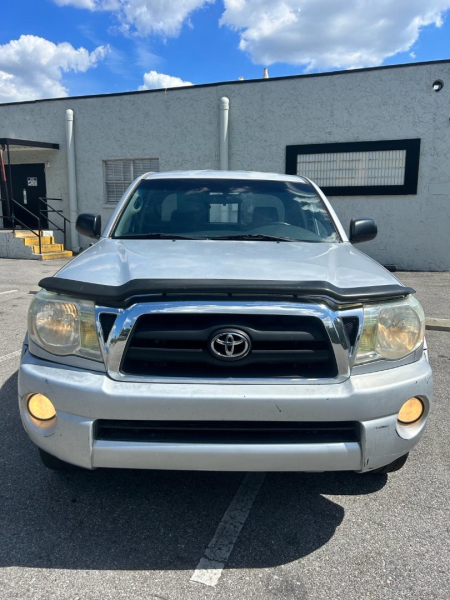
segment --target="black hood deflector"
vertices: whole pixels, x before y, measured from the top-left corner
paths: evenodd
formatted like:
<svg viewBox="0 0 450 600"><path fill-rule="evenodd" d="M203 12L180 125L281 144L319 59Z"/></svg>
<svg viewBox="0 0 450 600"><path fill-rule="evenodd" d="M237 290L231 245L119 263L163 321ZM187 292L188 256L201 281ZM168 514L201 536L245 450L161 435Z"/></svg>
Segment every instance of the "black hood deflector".
<svg viewBox="0 0 450 600"><path fill-rule="evenodd" d="M339 288L325 281L282 281L187 279L134 279L120 286L101 285L57 277L46 277L39 282L40 286L49 291L94 301L100 305L117 307L129 305L134 298L145 296L157 296L168 295L172 296L199 295L241 295L265 297L272 296L294 296L296 300L314 297L324 297L339 305L379 301L402 297L415 293L415 289L398 284L368 287Z"/></svg>

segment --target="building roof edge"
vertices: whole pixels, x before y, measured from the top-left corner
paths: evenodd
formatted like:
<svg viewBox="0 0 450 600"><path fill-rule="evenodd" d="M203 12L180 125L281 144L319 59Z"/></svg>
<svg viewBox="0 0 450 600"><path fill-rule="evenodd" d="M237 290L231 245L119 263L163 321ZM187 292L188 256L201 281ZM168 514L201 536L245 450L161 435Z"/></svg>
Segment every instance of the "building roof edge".
<svg viewBox="0 0 450 600"><path fill-rule="evenodd" d="M441 59L439 60L427 61L370 67L322 72L318 73L308 73L267 78L224 81L166 88L160 88L148 90L135 90L131 91L62 97L0 103L0 108L4 106L31 104L72 100L104 98L133 95L160 93L166 93L168 90L173 91L189 91L201 88L216 87L234 85L244 85L254 83L262 83L266 85L276 81L280 81L334 76L341 75L347 75L365 72L373 72L383 70L426 66L444 64L450 64L450 59Z"/></svg>

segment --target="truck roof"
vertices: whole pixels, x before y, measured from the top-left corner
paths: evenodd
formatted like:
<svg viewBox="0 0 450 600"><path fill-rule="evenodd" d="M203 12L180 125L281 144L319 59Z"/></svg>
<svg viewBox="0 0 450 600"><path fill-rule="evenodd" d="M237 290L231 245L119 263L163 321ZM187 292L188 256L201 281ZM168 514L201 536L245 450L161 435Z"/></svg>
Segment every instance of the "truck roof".
<svg viewBox="0 0 450 600"><path fill-rule="evenodd" d="M293 175L262 172L246 171L232 171L210 170L188 170L186 171L148 172L141 179L166 179L170 178L191 179L227 179L250 180L290 181L300 183L307 183L307 179Z"/></svg>

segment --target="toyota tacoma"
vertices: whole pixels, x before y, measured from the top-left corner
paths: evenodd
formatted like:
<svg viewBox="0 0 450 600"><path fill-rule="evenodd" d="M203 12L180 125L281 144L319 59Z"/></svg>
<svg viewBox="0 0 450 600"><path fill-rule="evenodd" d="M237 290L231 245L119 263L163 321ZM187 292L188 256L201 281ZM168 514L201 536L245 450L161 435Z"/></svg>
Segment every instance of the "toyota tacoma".
<svg viewBox="0 0 450 600"><path fill-rule="evenodd" d="M19 377L19 403L23 424L46 466L58 470L77 467L243 471L325 471L390 472L400 468L424 431L432 399L432 376L424 337L425 315L413 291L354 245L374 238L378 230L372 219L352 219L348 237L325 195L313 181L297 176L247 172L189 171L145 174L130 186L103 230L99 215L89 213L78 216L77 231L97 241L54 275L40 281L41 290L31 303Z"/></svg>

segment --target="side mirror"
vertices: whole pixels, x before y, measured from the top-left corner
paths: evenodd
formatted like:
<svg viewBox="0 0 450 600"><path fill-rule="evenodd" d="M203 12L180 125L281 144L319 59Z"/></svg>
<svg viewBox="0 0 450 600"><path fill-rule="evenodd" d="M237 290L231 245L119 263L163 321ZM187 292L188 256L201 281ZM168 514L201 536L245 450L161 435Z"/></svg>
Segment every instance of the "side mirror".
<svg viewBox="0 0 450 600"><path fill-rule="evenodd" d="M351 219L350 226L349 239L352 244L364 242L374 239L377 235L377 226L374 220L369 218L361 218L357 219Z"/></svg>
<svg viewBox="0 0 450 600"><path fill-rule="evenodd" d="M102 229L101 222L101 215L97 214L89 213L83 213L78 216L76 223L76 229L81 235L92 238L99 238L101 234Z"/></svg>

